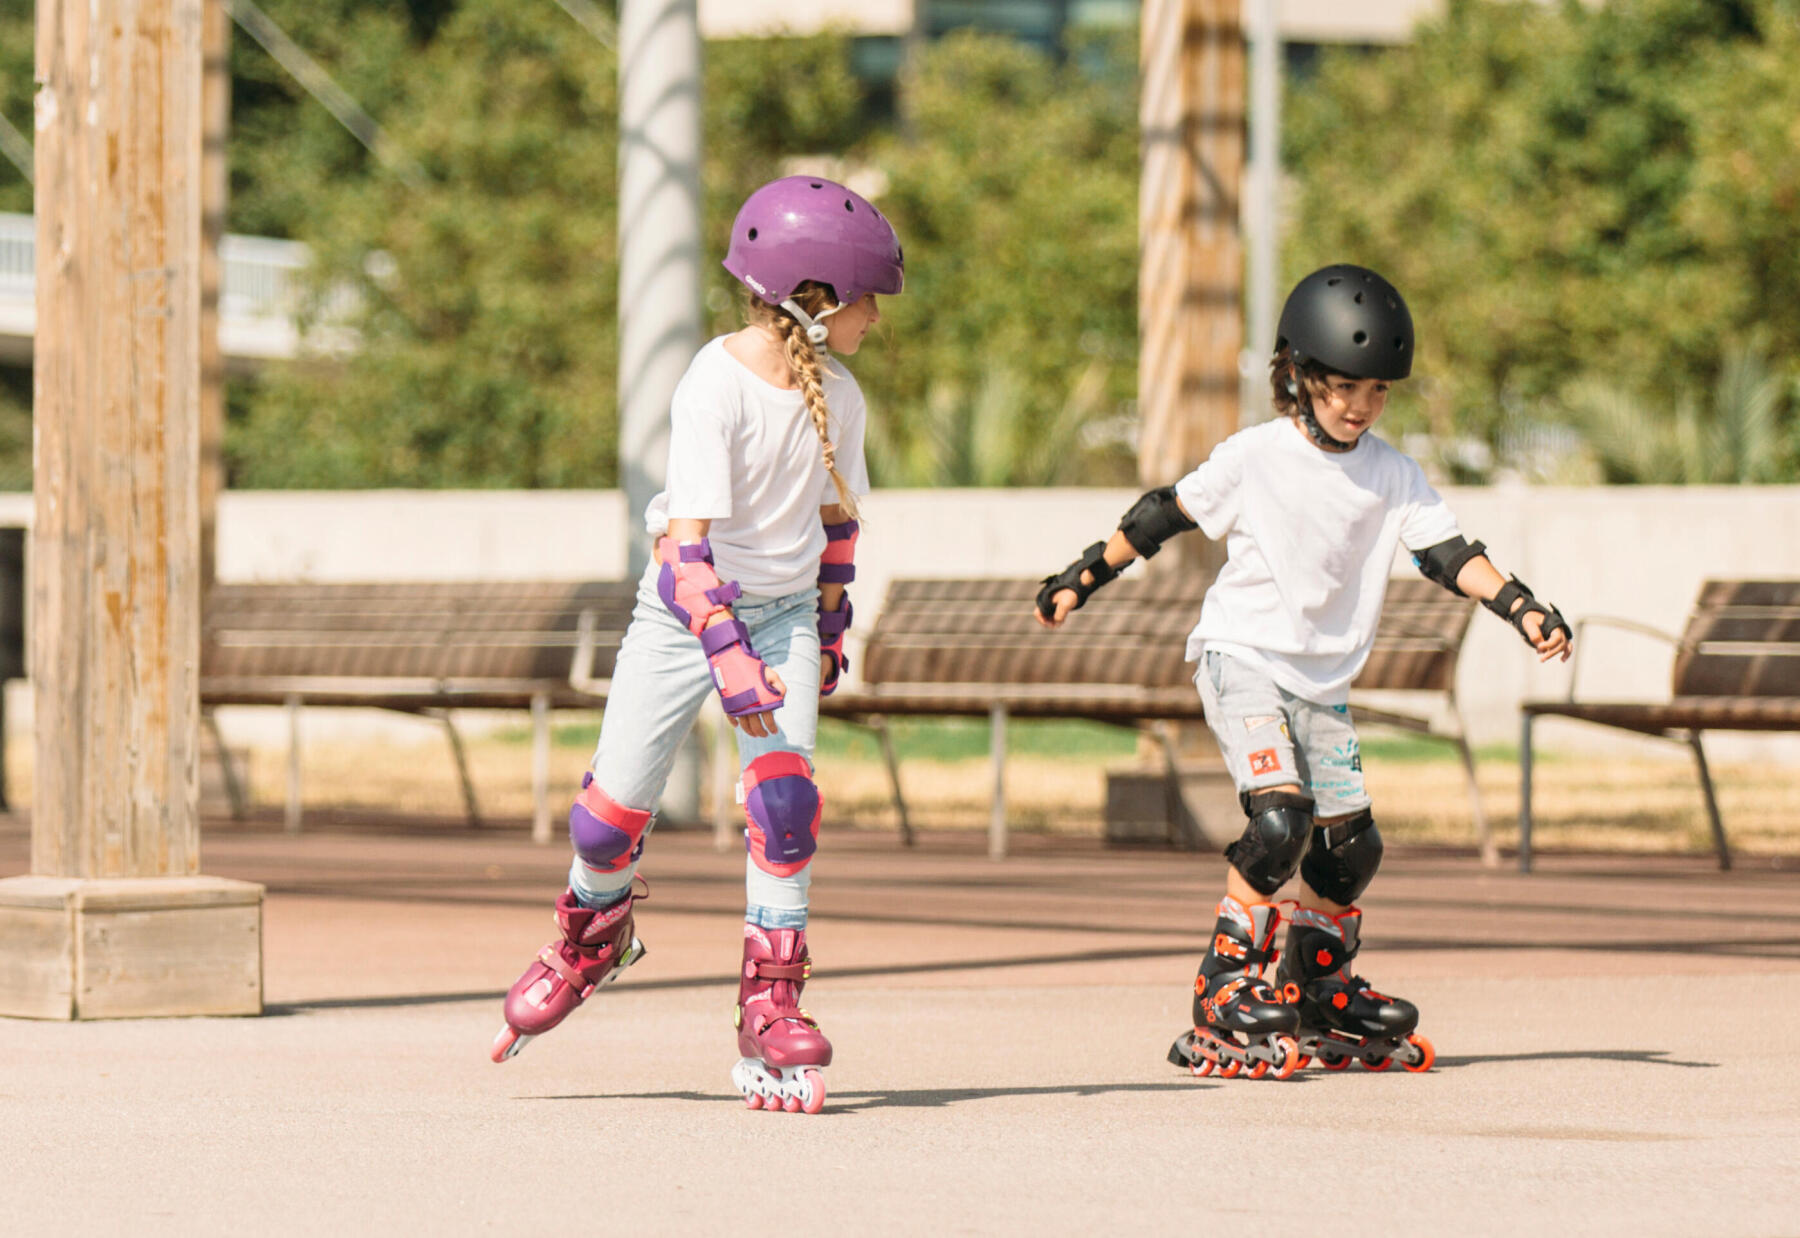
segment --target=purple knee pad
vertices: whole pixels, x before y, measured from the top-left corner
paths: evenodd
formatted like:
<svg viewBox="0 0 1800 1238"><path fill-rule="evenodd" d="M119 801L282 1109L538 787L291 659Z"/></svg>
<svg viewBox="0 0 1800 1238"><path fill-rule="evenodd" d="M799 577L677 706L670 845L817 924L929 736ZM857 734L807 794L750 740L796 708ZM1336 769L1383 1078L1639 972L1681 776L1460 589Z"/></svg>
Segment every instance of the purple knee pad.
<svg viewBox="0 0 1800 1238"><path fill-rule="evenodd" d="M571 841L576 854L587 868L596 872L616 873L624 870L641 854L642 838L651 816L650 811L628 809L616 803L600 789L589 772L584 774L581 792L570 811L569 824Z"/></svg>
<svg viewBox="0 0 1800 1238"><path fill-rule="evenodd" d="M743 779L747 824L746 846L756 866L776 876L792 877L809 863L816 849L822 802L807 759L794 751L776 751L755 758L744 770Z"/></svg>

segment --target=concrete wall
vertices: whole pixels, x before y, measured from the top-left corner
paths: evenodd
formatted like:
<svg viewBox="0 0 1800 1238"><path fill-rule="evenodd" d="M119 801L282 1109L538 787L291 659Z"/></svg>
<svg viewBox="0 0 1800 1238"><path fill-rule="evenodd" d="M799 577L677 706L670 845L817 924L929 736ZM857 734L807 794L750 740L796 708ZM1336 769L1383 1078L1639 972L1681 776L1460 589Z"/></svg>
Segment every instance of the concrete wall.
<svg viewBox="0 0 1800 1238"><path fill-rule="evenodd" d="M1569 615L1619 614L1677 633L1701 582L1706 576L1800 576L1800 487L1564 488L1493 487L1446 490L1468 536L1486 541L1498 566L1520 576ZM625 504L618 492L232 492L223 496L219 518L219 571L224 580L275 580L608 578L623 572ZM899 575L1032 576L1058 569L1085 545L1108 532L1136 494L1125 489L884 491L869 498L855 596L865 600L864 632L889 580ZM1539 665L1509 627L1478 612L1462 659L1458 690L1477 742L1514 741L1521 698L1562 694L1570 683L1568 667ZM1668 648L1635 634L1595 630L1580 660L1582 696L1640 700L1667 697L1671 659ZM1546 723L1545 741L1578 749L1659 751L1662 747L1595 727ZM1721 758L1800 760L1800 742L1791 737L1717 736ZM30 495L0 495L0 523L30 523ZM22 726L28 717L28 698L15 684L12 717ZM330 711L318 711L307 725L316 734L333 725Z"/></svg>

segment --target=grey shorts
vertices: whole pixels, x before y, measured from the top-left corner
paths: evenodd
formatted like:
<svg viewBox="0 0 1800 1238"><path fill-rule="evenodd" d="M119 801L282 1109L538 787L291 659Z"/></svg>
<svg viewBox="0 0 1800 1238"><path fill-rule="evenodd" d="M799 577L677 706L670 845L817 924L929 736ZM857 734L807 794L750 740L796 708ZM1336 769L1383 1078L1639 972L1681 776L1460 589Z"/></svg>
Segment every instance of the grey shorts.
<svg viewBox="0 0 1800 1238"><path fill-rule="evenodd" d="M1347 706L1318 704L1290 694L1252 664L1215 650L1204 651L1195 678L1209 726L1217 739L1240 795L1284 785L1298 785L1315 799L1317 816L1332 817L1356 813L1371 806L1364 782L1359 745Z"/></svg>

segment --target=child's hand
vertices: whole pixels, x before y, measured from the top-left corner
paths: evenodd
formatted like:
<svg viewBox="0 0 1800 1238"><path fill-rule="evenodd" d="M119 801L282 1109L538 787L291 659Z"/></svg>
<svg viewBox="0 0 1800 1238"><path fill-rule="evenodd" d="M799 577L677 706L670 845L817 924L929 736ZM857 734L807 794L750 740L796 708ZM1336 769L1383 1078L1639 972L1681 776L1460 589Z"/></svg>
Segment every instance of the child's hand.
<svg viewBox="0 0 1800 1238"><path fill-rule="evenodd" d="M771 737L779 734L779 726L774 717L774 709L734 717L728 716L731 723L749 735L759 737ZM778 672L771 668L766 668L765 677L769 687L778 695L785 696L786 687Z"/></svg>
<svg viewBox="0 0 1800 1238"><path fill-rule="evenodd" d="M1530 613L1522 618L1522 631L1539 654L1540 664L1560 656L1560 660L1567 661L1572 653L1572 644L1566 627L1560 625L1554 629L1549 640L1544 639L1542 630L1545 617L1540 614Z"/></svg>
<svg viewBox="0 0 1800 1238"><path fill-rule="evenodd" d="M1047 618L1037 607L1033 607L1033 616L1040 625L1052 629L1060 627L1070 613L1078 604L1079 599L1073 589L1064 589L1053 594L1051 600L1054 607L1053 615Z"/></svg>

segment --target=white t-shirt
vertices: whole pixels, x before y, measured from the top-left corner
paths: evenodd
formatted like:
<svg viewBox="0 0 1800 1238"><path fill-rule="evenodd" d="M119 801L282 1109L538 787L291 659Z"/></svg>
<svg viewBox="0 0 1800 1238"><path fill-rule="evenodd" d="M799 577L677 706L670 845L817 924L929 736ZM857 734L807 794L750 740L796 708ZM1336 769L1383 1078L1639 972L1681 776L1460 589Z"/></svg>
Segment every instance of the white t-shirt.
<svg viewBox="0 0 1800 1238"><path fill-rule="evenodd" d="M672 400L666 489L650 502L644 516L652 538L666 534L670 518L710 519L709 540L720 579L738 582L746 593L779 597L815 585L826 540L818 509L840 501L823 461L822 445L800 391L772 386L727 352L723 335L703 345L681 379ZM867 495L869 486L864 450L866 407L857 383L840 361L824 358L824 385L838 470L856 496Z"/></svg>
<svg viewBox="0 0 1800 1238"><path fill-rule="evenodd" d="M1207 537L1226 540L1228 561L1207 594L1199 622L1188 638L1187 658L1197 660L1204 648L1217 649L1261 666L1277 684L1300 698L1324 704L1343 704L1372 647L1391 567L1399 544L1417 551L1461 534L1456 520L1414 460L1368 432L1350 453L1330 453L1317 448L1295 422L1280 418L1243 430L1218 445L1205 463L1176 483L1177 497Z"/></svg>

